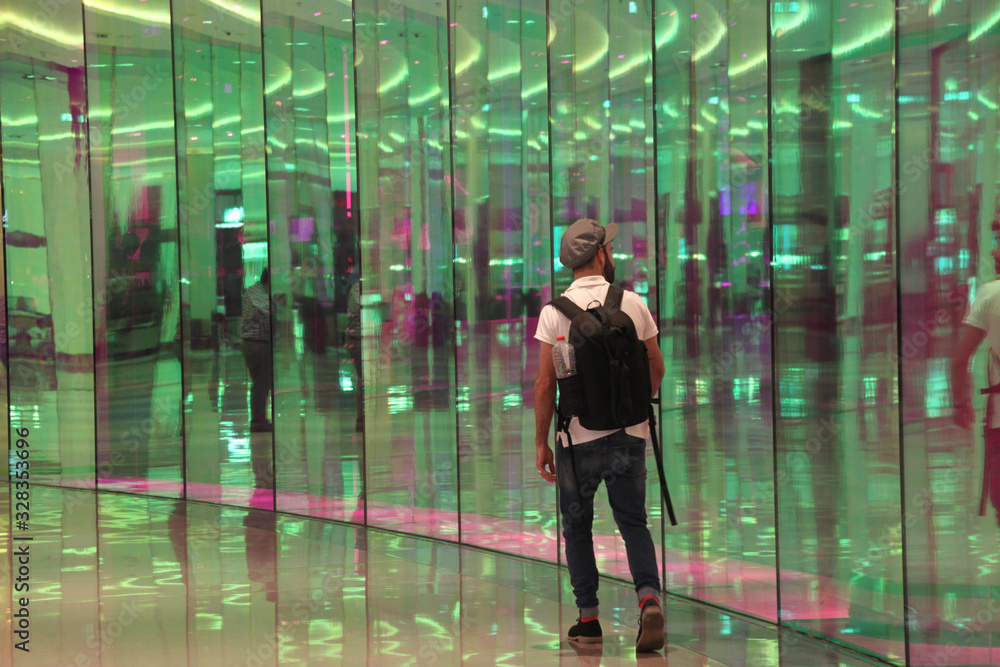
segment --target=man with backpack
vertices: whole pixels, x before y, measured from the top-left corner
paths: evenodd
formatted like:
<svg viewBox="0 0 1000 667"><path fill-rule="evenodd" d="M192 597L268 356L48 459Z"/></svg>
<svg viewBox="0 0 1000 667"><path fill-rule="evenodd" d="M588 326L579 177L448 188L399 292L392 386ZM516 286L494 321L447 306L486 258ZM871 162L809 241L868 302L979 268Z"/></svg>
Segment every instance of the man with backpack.
<svg viewBox="0 0 1000 667"><path fill-rule="evenodd" d="M560 262L574 271L574 280L565 293L542 310L536 335L541 344L539 373L535 384L536 464L539 474L549 483L558 481L567 563L580 617L568 633L569 640L582 643L602 642L597 593L599 580L592 535L594 494L604 480L615 520L625 543L629 565L640 604L640 623L636 651L656 651L664 646L664 615L659 601L660 581L654 544L648 528L645 506L646 485L645 442L649 435L649 400L664 376L664 362L657 343L658 330L651 313L637 294L615 287L612 243L618 231L614 222L604 227L592 219L579 219L566 230L561 241ZM552 351L561 336L574 346L578 375L558 381L560 398L557 465L548 442L550 425L556 409L557 376Z"/></svg>

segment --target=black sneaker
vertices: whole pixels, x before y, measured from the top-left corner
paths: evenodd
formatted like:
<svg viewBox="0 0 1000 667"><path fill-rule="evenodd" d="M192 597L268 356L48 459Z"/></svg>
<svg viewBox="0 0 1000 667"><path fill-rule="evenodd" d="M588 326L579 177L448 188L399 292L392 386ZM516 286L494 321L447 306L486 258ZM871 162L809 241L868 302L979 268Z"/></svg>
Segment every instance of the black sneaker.
<svg viewBox="0 0 1000 667"><path fill-rule="evenodd" d="M640 619L639 630L636 642L636 652L656 651L664 647L664 613L658 601L652 596L647 596L640 605Z"/></svg>
<svg viewBox="0 0 1000 667"><path fill-rule="evenodd" d="M576 624L569 629L567 636L569 640L586 644L599 643L603 642L602 631L598 618L593 618L583 622L579 617Z"/></svg>

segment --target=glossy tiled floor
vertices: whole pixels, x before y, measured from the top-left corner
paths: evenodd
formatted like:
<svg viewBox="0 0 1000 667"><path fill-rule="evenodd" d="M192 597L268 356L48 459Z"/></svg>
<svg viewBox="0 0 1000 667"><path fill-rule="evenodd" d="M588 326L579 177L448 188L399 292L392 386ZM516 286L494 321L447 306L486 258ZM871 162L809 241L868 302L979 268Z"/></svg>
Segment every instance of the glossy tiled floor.
<svg viewBox="0 0 1000 667"><path fill-rule="evenodd" d="M772 666L859 665L868 664L797 636L683 601L668 601L668 647L661 653L637 656L632 647L636 617L632 593L622 583L609 580L601 586L606 642L598 649L577 650L560 636L575 619L575 609L567 604L566 575L556 567L438 542L269 512L106 493L35 486L31 491L31 518L26 530L11 526L10 493L0 495L4 533L1 578L8 585L25 576L14 553L29 544L28 590L4 599L6 628L0 640L0 663L10 665L182 666L187 665L261 666L266 665L573 665ZM16 648L19 610L24 607L25 596L29 613L27 653Z"/></svg>

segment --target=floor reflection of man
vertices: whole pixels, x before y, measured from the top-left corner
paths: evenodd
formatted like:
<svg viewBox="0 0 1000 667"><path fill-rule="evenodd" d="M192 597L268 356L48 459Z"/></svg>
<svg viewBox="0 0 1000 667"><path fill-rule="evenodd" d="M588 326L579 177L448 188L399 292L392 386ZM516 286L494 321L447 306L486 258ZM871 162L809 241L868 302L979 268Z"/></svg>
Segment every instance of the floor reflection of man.
<svg viewBox="0 0 1000 667"><path fill-rule="evenodd" d="M269 269L264 269L259 281L247 289L243 296L240 332L242 353L247 366L252 384L251 389L250 407L251 419L250 428L251 432L273 432L273 426L267 418L267 406L273 383L271 352L271 334L269 282Z"/></svg>
<svg viewBox="0 0 1000 667"><path fill-rule="evenodd" d="M1000 279L983 285L979 290L968 314L961 325L958 342L953 352L951 362L951 386L954 423L962 428L970 430L975 418L975 411L971 399L969 367L969 361L984 338L989 340L990 348L988 367L988 378L989 388L983 391L988 394L987 407L984 426L985 464L980 510L980 515L985 515L987 496L991 501L1000 524L1000 402L1000 325ZM1000 275L1000 247L994 247L992 255L996 272ZM995 233L1000 232L1000 225L994 221L993 229Z"/></svg>
<svg viewBox="0 0 1000 667"><path fill-rule="evenodd" d="M276 529L277 513L270 511L251 510L246 511L243 521L245 542L245 551L249 581L258 585L251 593L264 592L266 601L273 603L278 601L277 559L278 541ZM272 613L268 608L266 613Z"/></svg>

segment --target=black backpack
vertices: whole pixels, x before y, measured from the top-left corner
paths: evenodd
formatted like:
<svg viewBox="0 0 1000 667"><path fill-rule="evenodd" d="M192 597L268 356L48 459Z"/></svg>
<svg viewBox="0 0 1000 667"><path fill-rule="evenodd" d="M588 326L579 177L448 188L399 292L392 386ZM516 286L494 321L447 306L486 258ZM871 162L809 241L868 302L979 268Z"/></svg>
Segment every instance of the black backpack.
<svg viewBox="0 0 1000 667"><path fill-rule="evenodd" d="M568 342L575 348L577 375L559 380L560 397L558 411L560 419L568 421L571 416L578 417L582 426L590 430L614 430L642 423L649 418L651 394L648 354L645 343L638 338L634 322L620 307L624 293L621 288L611 284L604 304L582 309L564 295L550 303L571 320Z"/></svg>

